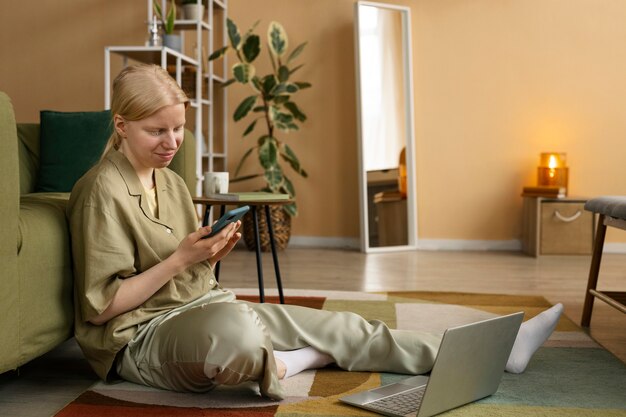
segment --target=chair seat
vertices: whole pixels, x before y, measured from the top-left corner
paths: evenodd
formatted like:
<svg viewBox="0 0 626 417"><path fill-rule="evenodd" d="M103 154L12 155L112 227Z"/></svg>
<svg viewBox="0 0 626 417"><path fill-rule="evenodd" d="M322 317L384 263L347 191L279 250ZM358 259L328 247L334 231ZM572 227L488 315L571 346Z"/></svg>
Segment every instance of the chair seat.
<svg viewBox="0 0 626 417"><path fill-rule="evenodd" d="M626 219L626 197L622 196L604 196L596 198L587 201L584 207L585 210L611 217L621 219Z"/></svg>

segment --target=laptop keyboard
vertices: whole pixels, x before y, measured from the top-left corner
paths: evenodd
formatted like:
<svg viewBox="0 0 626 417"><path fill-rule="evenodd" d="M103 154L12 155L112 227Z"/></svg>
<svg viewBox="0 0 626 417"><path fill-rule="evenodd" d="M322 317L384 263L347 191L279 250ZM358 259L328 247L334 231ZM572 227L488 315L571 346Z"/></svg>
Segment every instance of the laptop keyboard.
<svg viewBox="0 0 626 417"><path fill-rule="evenodd" d="M367 406L378 411L400 415L404 416L411 413L415 413L419 407L426 388L424 387L417 389L404 392L377 400L366 404Z"/></svg>

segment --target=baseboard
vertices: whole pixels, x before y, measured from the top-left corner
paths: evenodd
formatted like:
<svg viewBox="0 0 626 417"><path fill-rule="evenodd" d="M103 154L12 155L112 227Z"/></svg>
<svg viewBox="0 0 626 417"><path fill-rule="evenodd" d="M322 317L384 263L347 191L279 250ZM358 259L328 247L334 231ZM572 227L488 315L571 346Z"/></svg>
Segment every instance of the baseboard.
<svg viewBox="0 0 626 417"><path fill-rule="evenodd" d="M625 254L626 254L626 243L605 243L603 249L603 253Z"/></svg>
<svg viewBox="0 0 626 417"><path fill-rule="evenodd" d="M472 240L450 239L418 239L417 246L417 250L442 251L521 251L522 247L520 240ZM291 236L289 246L296 248L325 248L360 249L360 240L357 238L340 238L308 236ZM626 254L626 243L605 243L603 253Z"/></svg>
<svg viewBox="0 0 626 417"><path fill-rule="evenodd" d="M360 239L356 238L342 238L328 237L306 236L291 236L289 243L289 247L316 248L332 248L355 249L360 249Z"/></svg>
<svg viewBox="0 0 626 417"><path fill-rule="evenodd" d="M460 251L520 251L522 247L520 240L469 240L447 239L419 239L417 243L418 250L425 250Z"/></svg>

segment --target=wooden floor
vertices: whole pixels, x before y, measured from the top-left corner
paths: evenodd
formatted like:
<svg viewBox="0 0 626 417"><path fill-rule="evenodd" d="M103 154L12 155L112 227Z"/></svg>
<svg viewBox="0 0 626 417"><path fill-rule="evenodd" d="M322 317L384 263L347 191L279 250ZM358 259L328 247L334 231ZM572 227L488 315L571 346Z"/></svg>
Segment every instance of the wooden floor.
<svg viewBox="0 0 626 417"><path fill-rule="evenodd" d="M353 251L290 248L279 255L284 288L305 289L364 291L421 290L543 295L552 303L562 302L565 307L565 314L579 324L581 315L590 256L567 256L532 258L516 252L405 252L367 255ZM6 373L0 376L0 416L23 417L51 416L97 380L88 366L73 338L49 353L22 367L19 373ZM626 316L600 302L596 302L590 332L593 337L626 363ZM220 282L227 288L258 287L254 253L236 249L223 264ZM626 255L607 255L603 258L599 288L626 290ZM275 287L270 255L263 256L266 287Z"/></svg>

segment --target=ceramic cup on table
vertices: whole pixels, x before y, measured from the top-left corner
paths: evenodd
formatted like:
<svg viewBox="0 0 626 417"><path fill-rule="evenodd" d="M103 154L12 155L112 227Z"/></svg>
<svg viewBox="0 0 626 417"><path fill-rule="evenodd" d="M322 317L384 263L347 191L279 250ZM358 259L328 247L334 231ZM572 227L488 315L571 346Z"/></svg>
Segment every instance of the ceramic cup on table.
<svg viewBox="0 0 626 417"><path fill-rule="evenodd" d="M204 195L208 196L212 194L222 194L228 192L229 180L229 172L204 172Z"/></svg>

